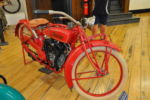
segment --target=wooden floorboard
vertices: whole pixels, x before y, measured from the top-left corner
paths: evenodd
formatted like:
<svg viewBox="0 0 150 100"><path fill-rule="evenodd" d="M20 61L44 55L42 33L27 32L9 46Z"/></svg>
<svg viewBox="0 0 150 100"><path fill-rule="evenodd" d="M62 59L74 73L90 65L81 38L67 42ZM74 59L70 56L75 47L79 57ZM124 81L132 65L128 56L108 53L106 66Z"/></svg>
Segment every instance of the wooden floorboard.
<svg viewBox="0 0 150 100"><path fill-rule="evenodd" d="M5 33L5 37L8 42L10 43L8 44L10 45L1 47L0 52L0 74L4 75L7 79L8 80L8 84L13 87L20 91L25 97L28 100L86 100L85 98L81 96L73 89L72 93L66 84L63 73L61 74L55 74L53 73L49 75L42 73L37 70L42 67L44 67L36 62L31 63L27 65L24 65L23 60L22 53L22 49L20 43L20 42L17 37L14 36L14 28L8 28L8 29ZM112 39L113 43L117 44L122 50L121 53L125 59L127 63L128 67L128 79L124 88L114 97L109 100L117 100L120 95L122 91L126 91L128 94L128 100L150 100L150 13L143 13L141 14L136 14L135 16L142 18L141 19L139 23L121 25L113 26L109 26L107 29L107 34L109 34ZM91 34L88 29L88 34L90 35ZM29 57L28 60L32 60ZM1 79L0 82L1 84Z"/></svg>

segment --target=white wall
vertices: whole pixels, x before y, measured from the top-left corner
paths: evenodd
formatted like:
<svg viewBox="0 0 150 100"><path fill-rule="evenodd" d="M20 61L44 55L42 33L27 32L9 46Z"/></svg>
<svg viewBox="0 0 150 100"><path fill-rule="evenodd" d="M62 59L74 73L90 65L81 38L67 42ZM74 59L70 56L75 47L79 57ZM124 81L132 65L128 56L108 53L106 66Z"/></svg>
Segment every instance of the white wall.
<svg viewBox="0 0 150 100"><path fill-rule="evenodd" d="M13 14L5 13L6 18L8 23L8 25L15 25L20 21L18 20L27 18L27 12L25 0L20 0L21 2L21 10L17 13Z"/></svg>
<svg viewBox="0 0 150 100"><path fill-rule="evenodd" d="M150 0L130 0L130 3L129 10L133 10L146 9L150 9Z"/></svg>
<svg viewBox="0 0 150 100"><path fill-rule="evenodd" d="M28 16L27 9L26 0L22 0L24 1L20 0L22 1L22 7L24 14L25 12L25 16L28 20Z"/></svg>

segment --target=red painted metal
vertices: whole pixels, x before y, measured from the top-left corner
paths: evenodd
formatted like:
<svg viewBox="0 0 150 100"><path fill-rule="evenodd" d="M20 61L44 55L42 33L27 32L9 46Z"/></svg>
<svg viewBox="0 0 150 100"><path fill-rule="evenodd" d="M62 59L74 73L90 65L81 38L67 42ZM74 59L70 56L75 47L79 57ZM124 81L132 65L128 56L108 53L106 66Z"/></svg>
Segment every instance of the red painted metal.
<svg viewBox="0 0 150 100"><path fill-rule="evenodd" d="M108 66L109 68L108 64L111 52L112 52L112 50L111 48L109 53L108 48L106 48L105 55L105 72L108 73L109 73L109 71Z"/></svg>
<svg viewBox="0 0 150 100"><path fill-rule="evenodd" d="M43 32L44 34L52 38L65 43L71 43L72 39L76 34L73 33L72 30L66 29L62 27L52 27L45 29Z"/></svg>
<svg viewBox="0 0 150 100"><path fill-rule="evenodd" d="M83 4L84 11L83 9L84 13L85 16L89 15L89 7L88 0L84 0L84 6Z"/></svg>
<svg viewBox="0 0 150 100"><path fill-rule="evenodd" d="M76 74L83 74L96 72L97 71L89 71L87 72L81 72Z"/></svg>
<svg viewBox="0 0 150 100"><path fill-rule="evenodd" d="M81 90L87 94L93 96L98 97L102 97L107 95L115 91L119 86L122 80L123 76L123 71L122 66L118 59L114 56L112 55L118 62L120 66L120 74L121 72L120 78L118 82L115 86L114 88L109 91L105 93L101 94L90 93L88 89L87 91L83 88L82 87L78 81L79 80L84 80L89 79L100 78L105 77L105 75L103 76L87 77L83 78L76 78L71 80L75 80L77 83L80 89ZM78 72L75 76L77 77ZM77 66L75 70L77 71Z"/></svg>
<svg viewBox="0 0 150 100"><path fill-rule="evenodd" d="M77 80L75 81L81 80L85 80L89 79L100 78L104 76L94 76L96 77L91 77L79 78L71 79L73 80Z"/></svg>
<svg viewBox="0 0 150 100"><path fill-rule="evenodd" d="M67 82L69 88L73 87L72 78L72 74L71 76L72 72L72 68L75 61L79 54L80 55L83 51L84 53L83 45L82 44L75 48L72 52L71 50L71 52L68 58L67 57L67 61L65 63L65 78ZM108 47L114 49L118 51L119 51L121 50L112 43L104 40L94 40L89 42L92 47L103 46ZM87 43L86 45L88 45Z"/></svg>
<svg viewBox="0 0 150 100"><path fill-rule="evenodd" d="M21 25L29 25L29 21L25 19L21 19L23 20L20 20L16 26L15 31L15 35L18 36L19 36L19 32Z"/></svg>
<svg viewBox="0 0 150 100"><path fill-rule="evenodd" d="M106 66L105 69L107 73L108 71L108 67L107 63L109 62L109 57L111 53L111 50L114 49L118 51L120 51L120 49L115 45L107 40L107 38L105 38L105 36L108 37L104 34L99 34L92 37L87 37L85 32L83 28L81 26L77 25L72 28L67 28L67 26L62 24L57 24L49 23L46 28L42 29L38 29L37 27L30 27L30 21L26 20L20 20L16 27L15 31L15 35L18 36L21 41L22 45L22 49L24 61L25 64L29 63L26 60L25 54L24 50L25 51L31 55L35 60L41 64L45 65L45 67L49 69L54 71L55 73L59 73L63 71L64 68L65 77L68 87L71 88L73 87L72 78L72 70L74 63L77 58L81 53L85 52L88 59L94 67L96 69L97 73L101 75L105 75L105 73L100 70L99 67L97 59L96 59L94 51L90 48L95 47L102 46L111 48L110 52L106 50L105 60L103 61ZM50 67L50 62L47 62L46 55L44 51L43 52L43 48L45 36L49 37L62 42L70 44L71 48L71 51L69 55L66 60L66 61L62 67L59 71L56 71L56 69ZM26 28L27 28L31 34L31 36L28 36L23 34L23 29ZM95 38L98 36L104 36L104 38L102 39L104 40L89 40ZM36 54L33 53L26 44L28 44L34 48L36 53ZM92 57L88 54L87 49L90 49L92 52ZM38 37L36 39L33 33L33 29ZM80 42L80 45L76 46L77 40L81 41ZM93 71L88 71L90 72L85 72L79 74L89 73ZM100 78L100 76L95 76L97 77L92 77L95 78ZM86 79L93 78L91 77L87 77ZM44 63L45 62L49 63L48 64L48 65ZM74 79L77 80L82 80L80 79ZM87 2L88 2L88 0L84 0ZM93 56L94 60L92 58Z"/></svg>

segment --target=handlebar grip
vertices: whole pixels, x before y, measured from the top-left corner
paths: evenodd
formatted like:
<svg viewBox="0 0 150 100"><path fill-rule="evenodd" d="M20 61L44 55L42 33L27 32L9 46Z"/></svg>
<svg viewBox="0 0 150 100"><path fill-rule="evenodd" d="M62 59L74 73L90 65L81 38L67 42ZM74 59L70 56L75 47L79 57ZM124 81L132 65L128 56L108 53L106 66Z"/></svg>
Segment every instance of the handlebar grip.
<svg viewBox="0 0 150 100"><path fill-rule="evenodd" d="M53 10L34 10L34 14L53 14Z"/></svg>

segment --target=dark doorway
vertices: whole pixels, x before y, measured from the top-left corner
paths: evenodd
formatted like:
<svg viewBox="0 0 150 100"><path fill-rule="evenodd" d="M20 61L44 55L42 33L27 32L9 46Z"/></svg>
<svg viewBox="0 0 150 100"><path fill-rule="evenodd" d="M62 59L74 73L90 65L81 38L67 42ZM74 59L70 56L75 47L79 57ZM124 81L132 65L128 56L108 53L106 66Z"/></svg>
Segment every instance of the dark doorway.
<svg viewBox="0 0 150 100"><path fill-rule="evenodd" d="M65 12L66 13L70 15L71 17L72 15L72 5L71 1L73 0L51 0L52 8L52 10ZM68 22L68 20L65 20L53 19L54 23L60 23L67 24ZM52 18L58 17L62 15L52 15L53 17Z"/></svg>
<svg viewBox="0 0 150 100"><path fill-rule="evenodd" d="M81 2L82 0L26 0L27 5L28 15L29 19L30 19L34 18L34 14L32 13L35 8L37 9L48 10L48 9L57 10L63 11L74 17L75 19L80 20L80 19L83 15L83 7L81 6ZM43 15L39 17L49 18L49 15ZM57 4L62 5L59 7L53 5L59 5ZM53 1L53 3L51 2Z"/></svg>
<svg viewBox="0 0 150 100"><path fill-rule="evenodd" d="M72 15L72 0L51 0L52 5L52 9L57 11L61 11L65 12L70 15Z"/></svg>

